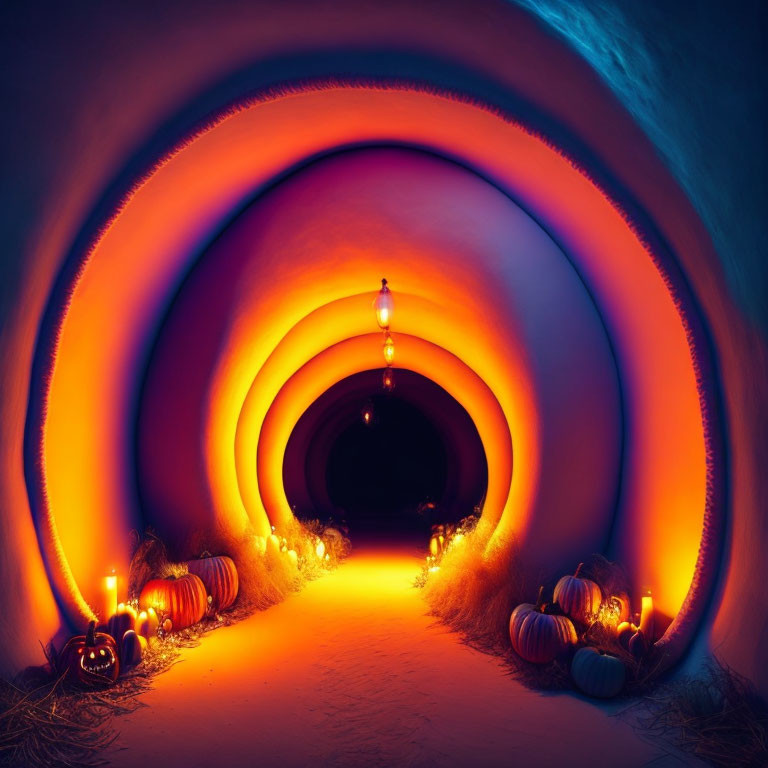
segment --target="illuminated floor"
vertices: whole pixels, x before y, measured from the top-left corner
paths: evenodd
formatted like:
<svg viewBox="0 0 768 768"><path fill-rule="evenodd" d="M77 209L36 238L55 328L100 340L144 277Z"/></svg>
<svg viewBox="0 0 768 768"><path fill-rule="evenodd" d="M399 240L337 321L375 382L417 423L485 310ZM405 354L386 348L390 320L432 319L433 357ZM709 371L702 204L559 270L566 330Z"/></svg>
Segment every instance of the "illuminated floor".
<svg viewBox="0 0 768 768"><path fill-rule="evenodd" d="M185 651L182 662L157 680L156 689L142 698L148 706L118 721L118 751L109 755L115 766L189 766L225 768L236 766L535 766L682 765L640 740L628 724L592 704L569 695L545 696L526 690L507 676L498 661L462 645L456 636L427 618L419 591L411 586L420 564L414 552L356 552L337 572L312 584L288 600L237 625L214 632L198 648Z"/></svg>

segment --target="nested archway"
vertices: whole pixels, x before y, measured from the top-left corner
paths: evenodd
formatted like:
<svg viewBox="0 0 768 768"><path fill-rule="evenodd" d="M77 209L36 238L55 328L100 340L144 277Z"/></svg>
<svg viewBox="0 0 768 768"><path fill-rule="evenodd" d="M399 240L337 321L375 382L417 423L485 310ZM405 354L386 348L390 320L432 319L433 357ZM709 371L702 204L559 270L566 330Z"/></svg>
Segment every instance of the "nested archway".
<svg viewBox="0 0 768 768"><path fill-rule="evenodd" d="M394 270L403 296L403 332L414 339L413 366L418 366L418 345L430 345L456 357L493 393L514 446L515 470L507 482L511 452L489 454L489 490L495 472L497 494L484 513L503 530L516 533L537 567L553 567L586 546L607 549L626 561L637 584L652 586L662 610L674 617L686 599L697 601L697 557L713 511L708 489L708 439L690 327L656 258L607 196L563 156L520 126L474 104L404 86L398 89L350 88L311 89L243 106L168 158L140 185L94 246L61 317L40 432L39 529L63 598L74 612L88 610L78 599L106 566L125 563L118 532L142 523L132 472L131 427L148 347L154 348L143 389L151 427L163 400L151 399L180 371L189 376L164 427L139 450L139 457L164 456L162 439L176 439L178 465L160 467L141 488L159 511L193 525L263 528L291 511L273 476L297 407L317 386L306 368L320 363L331 379L354 372L338 346L352 343L369 328L367 287ZM330 224L310 217L298 228L292 254L231 264L233 273L217 277L237 307L218 314L217 295L198 301L212 273L204 258L190 274L200 241L221 230L229 215L285 168L353 143L401 143L419 150L376 150L402 153L402 174L432 181L431 192L473 188L464 201L487 200L457 225L463 206L443 206L451 215L426 217L431 230L414 249L410 238L389 240L385 251L354 250L361 242L376 243L388 230L369 217L346 251L339 206L327 205ZM290 231L275 224L288 202L307 209L313 184L328 189L338 170L336 193L359 173L344 175L345 162L384 175L381 162L361 152L330 163L279 184L252 216L271 214L259 230L264 242ZM99 557L85 552L74 525L83 512L110 507L115 513L92 531ZM248 248L250 215L242 215L211 247L220 257L232 243ZM388 213L407 216L401 184L375 200L358 194L360 202L393 203ZM174 344L185 334L197 352L209 350L208 367L188 369L183 345ZM322 254L311 247L313 233L335 243ZM555 520L560 536L543 547L544 538ZM437 233L456 237L454 250ZM567 488L569 515L560 513ZM511 222L519 238L504 236ZM620 380L624 406L617 416ZM456 172L455 188L443 183ZM311 114L314 131L303 130Z"/></svg>

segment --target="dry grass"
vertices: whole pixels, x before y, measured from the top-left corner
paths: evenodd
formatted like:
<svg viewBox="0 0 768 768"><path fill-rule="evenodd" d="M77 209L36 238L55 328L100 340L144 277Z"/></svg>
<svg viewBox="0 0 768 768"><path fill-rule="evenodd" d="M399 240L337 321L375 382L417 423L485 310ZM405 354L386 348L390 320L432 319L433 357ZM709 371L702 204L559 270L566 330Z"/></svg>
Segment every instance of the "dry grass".
<svg viewBox="0 0 768 768"><path fill-rule="evenodd" d="M46 648L47 666L28 669L13 681L0 680L0 766L39 768L90 768L107 765L102 753L116 738L113 721L116 716L134 711L142 705L139 696L152 688L154 678L169 669L177 662L181 649L197 646L205 634L220 627L238 622L256 611L277 603L308 580L315 578L333 568L349 552L349 541L334 531L327 532L329 558L317 557L317 539L326 537L324 528L318 522L309 528L297 526L283 535L287 547L297 552L298 568L283 553L270 557L263 552L263 542L250 534L231 544L229 551L238 565L241 589L234 607L221 614L207 617L200 623L152 642L139 665L121 676L114 685L99 690L83 688L67 680L58 668L54 647ZM146 580L184 573L184 566L170 561L164 543L151 531L138 543L129 572L129 597L136 598Z"/></svg>
<svg viewBox="0 0 768 768"><path fill-rule="evenodd" d="M663 685L654 694L643 698L630 709L639 714L640 726L655 740L671 744L678 750L689 753L717 768L756 768L768 766L768 704L760 698L751 682L715 659L700 678L688 678Z"/></svg>

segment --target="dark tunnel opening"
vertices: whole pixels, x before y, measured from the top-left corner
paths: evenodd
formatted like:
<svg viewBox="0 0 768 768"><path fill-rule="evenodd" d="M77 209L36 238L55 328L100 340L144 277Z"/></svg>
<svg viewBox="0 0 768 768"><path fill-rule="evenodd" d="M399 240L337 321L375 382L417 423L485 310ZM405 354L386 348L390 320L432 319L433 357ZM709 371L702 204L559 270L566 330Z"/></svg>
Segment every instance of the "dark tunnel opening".
<svg viewBox="0 0 768 768"><path fill-rule="evenodd" d="M294 428L284 458L283 477L287 498L300 520L316 519L345 527L354 543L372 541L425 542L434 523L457 522L471 513L484 496L487 485L487 463L481 440L469 414L453 397L429 379L411 371L396 370L396 391L387 394L382 388L381 370L358 373L337 383L310 406Z"/></svg>

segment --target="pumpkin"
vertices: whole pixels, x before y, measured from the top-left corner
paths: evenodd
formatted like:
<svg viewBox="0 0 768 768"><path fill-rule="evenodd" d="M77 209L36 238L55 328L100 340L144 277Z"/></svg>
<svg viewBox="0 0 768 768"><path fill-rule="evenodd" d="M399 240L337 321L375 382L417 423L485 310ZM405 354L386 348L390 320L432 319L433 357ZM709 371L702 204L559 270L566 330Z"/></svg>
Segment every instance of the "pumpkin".
<svg viewBox="0 0 768 768"><path fill-rule="evenodd" d="M167 617L163 622L162 626L163 632L167 634L172 632L173 628L173 622Z"/></svg>
<svg viewBox="0 0 768 768"><path fill-rule="evenodd" d="M194 574L188 573L178 578L156 579L150 580L143 588L139 598L139 605L143 608L154 608L158 615L170 617L174 627L178 630L199 622L204 616L207 605L207 598L204 584L200 578Z"/></svg>
<svg viewBox="0 0 768 768"><path fill-rule="evenodd" d="M66 674L69 678L89 686L109 685L117 679L120 668L115 640L109 634L96 632L96 621L91 621L88 628L86 635L73 637L66 643L59 657L60 672Z"/></svg>
<svg viewBox="0 0 768 768"><path fill-rule="evenodd" d="M621 660L609 654L600 653L596 648L586 647L578 650L574 655L571 666L571 676L578 688L589 696L601 698L610 698L618 694L623 688L626 677L626 669Z"/></svg>
<svg viewBox="0 0 768 768"><path fill-rule="evenodd" d="M509 630L512 647L519 656L528 661L536 663L549 663L578 641L574 626L568 617L551 613L549 607L543 603L543 587L541 587L536 605L525 603L517 606L511 614Z"/></svg>
<svg viewBox="0 0 768 768"><path fill-rule="evenodd" d="M239 584L237 569L232 559L226 556L212 557L208 553L204 553L198 560L189 561L187 564L189 572L199 577L202 581L207 593L212 598L211 607L216 612L224 610L233 604L238 594Z"/></svg>
<svg viewBox="0 0 768 768"><path fill-rule="evenodd" d="M558 581L554 591L553 599L558 604L565 614L575 621L585 624L591 623L599 611L602 600L602 594L599 585L589 579L579 578L584 563L580 563L573 576L564 576Z"/></svg>
<svg viewBox="0 0 768 768"><path fill-rule="evenodd" d="M120 657L121 665L124 671L139 664L143 657L147 641L133 630L127 630L123 635L120 646Z"/></svg>

